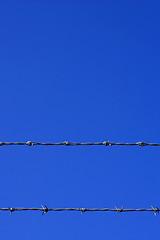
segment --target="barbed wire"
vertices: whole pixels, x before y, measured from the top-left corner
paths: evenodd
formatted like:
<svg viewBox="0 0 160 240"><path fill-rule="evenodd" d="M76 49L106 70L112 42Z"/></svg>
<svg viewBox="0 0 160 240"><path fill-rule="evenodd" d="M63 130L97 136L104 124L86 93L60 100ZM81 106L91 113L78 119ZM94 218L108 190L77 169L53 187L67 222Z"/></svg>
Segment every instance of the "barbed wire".
<svg viewBox="0 0 160 240"><path fill-rule="evenodd" d="M12 145L23 145L34 146L38 145L45 146L64 146L62 145L69 146L91 146L95 145L100 146L98 145L109 146L141 146L139 147L148 146L160 146L160 144L158 143L149 143L145 142L127 143L117 143L108 141L100 142L85 142L87 143L70 142L66 141L57 143L43 143L32 141L28 141L26 142L0 142L0 146L7 145L7 146Z"/></svg>
<svg viewBox="0 0 160 240"><path fill-rule="evenodd" d="M122 205L122 208L118 208L115 206L116 207L112 209L110 208L101 208L103 209L97 208L99 209L95 208L49 208L45 205L46 206L40 205L43 207L41 208L7 208L0 208L0 211L10 211L10 215L12 215L13 212L20 211L41 211L42 213L42 215L48 212L55 211L53 212L66 211L78 211L82 213L83 214L85 212L118 212L116 213L125 212L154 212L154 216L155 215L159 214L160 209L157 207L154 208L152 205L150 209L124 209Z"/></svg>

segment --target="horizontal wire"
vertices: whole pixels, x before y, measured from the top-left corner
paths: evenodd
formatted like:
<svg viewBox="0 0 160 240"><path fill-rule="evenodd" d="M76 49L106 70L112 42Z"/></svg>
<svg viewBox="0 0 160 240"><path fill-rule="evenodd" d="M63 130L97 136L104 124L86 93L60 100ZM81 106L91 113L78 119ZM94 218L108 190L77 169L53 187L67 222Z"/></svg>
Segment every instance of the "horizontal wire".
<svg viewBox="0 0 160 240"><path fill-rule="evenodd" d="M66 142L52 143L43 143L32 141L28 141L26 142L0 142L0 146L7 145L24 145L33 146L37 145L46 146L64 146L62 145L69 146L91 146L96 145L111 146L115 146L113 145L120 146L141 146L139 147L148 146L160 146L160 144L158 143L149 143L145 142L127 143L117 143L108 141L100 142L90 142L84 143L72 142L64 141Z"/></svg>
<svg viewBox="0 0 160 240"><path fill-rule="evenodd" d="M152 205L150 209L143 209L145 208L139 209L130 209L118 208L115 205L115 208L101 208L103 209L97 208L48 208L45 204L45 207L42 205L41 204L42 208L8 208L0 208L0 211L10 211L10 214L17 211L41 211L43 216L44 212L45 213L53 211L55 212L62 211L78 211L82 213L87 212L108 212L106 211L114 212L118 212L116 213L123 212L154 212L155 215L159 214L160 209L157 207L154 208Z"/></svg>

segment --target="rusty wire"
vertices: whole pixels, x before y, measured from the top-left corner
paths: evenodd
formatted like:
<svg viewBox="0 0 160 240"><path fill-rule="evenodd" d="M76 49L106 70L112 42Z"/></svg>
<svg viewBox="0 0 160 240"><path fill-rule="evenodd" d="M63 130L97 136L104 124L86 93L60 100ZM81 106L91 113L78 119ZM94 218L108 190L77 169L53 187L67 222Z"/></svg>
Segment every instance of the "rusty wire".
<svg viewBox="0 0 160 240"><path fill-rule="evenodd" d="M7 208L0 208L0 211L10 211L10 215L12 215L13 212L20 211L41 211L42 213L42 215L48 212L54 211L52 212L67 211L78 211L82 213L83 214L85 212L118 212L116 213L125 212L154 212L154 216L155 215L159 214L160 209L157 207L154 208L152 205L150 209L143 209L145 208L139 209L124 209L122 205L122 208L118 208L115 206L116 207L112 209L110 208L101 208L103 209L97 208L99 209L95 208L49 208L45 205L46 206L40 205L43 207L41 208Z"/></svg>
<svg viewBox="0 0 160 240"><path fill-rule="evenodd" d="M160 144L158 143L149 143L145 142L127 143L117 143L108 141L100 142L89 142L85 143L71 142L66 141L57 143L43 143L32 141L29 141L25 142L0 142L0 146L8 145L6 146L13 145L23 145L34 146L38 145L45 146L64 146L62 145L69 146L91 146L95 145L100 146L98 145L109 146L140 146L140 147L147 146L160 146Z"/></svg>

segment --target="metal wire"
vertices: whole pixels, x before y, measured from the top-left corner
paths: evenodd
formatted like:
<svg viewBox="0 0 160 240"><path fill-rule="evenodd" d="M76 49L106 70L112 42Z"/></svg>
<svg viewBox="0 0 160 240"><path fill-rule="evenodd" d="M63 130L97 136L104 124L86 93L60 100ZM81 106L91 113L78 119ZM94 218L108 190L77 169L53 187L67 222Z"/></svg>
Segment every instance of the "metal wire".
<svg viewBox="0 0 160 240"><path fill-rule="evenodd" d="M11 216L13 212L20 211L41 211L43 216L44 212L45 213L53 211L55 212L60 211L78 211L82 213L82 214L85 212L115 212L119 213L120 212L154 212L155 215L159 214L159 210L160 211L158 207L153 207L149 209L130 209L118 208L115 206L116 207L112 209L110 208L101 208L103 209L94 208L48 208L46 205L45 208L42 204L42 208L0 208L0 211L10 211ZM135 143L118 143L107 141L102 142L88 143L68 142L68 141L56 143L43 143L32 141L28 141L26 142L0 142L0 146L7 145L24 145L33 146L37 145L46 146L64 146L62 145L69 146L80 146L78 145L84 146L95 145L112 146L116 145L117 146L141 146L139 147L148 146L160 146L160 144L156 143L139 142Z"/></svg>
<svg viewBox="0 0 160 240"><path fill-rule="evenodd" d="M32 141L28 141L26 142L0 142L0 146L9 145L23 145L34 146L38 145L45 146L64 146L62 145L69 146L86 146L93 145L114 146L141 146L139 147L148 146L160 146L160 144L156 143L139 142L133 143L117 143L108 141L100 142L90 142L84 143L72 142L64 141L66 142L52 143L43 143Z"/></svg>
<svg viewBox="0 0 160 240"><path fill-rule="evenodd" d="M41 204L42 208L9 208L0 208L0 211L10 211L10 215L12 215L13 212L20 211L41 211L42 213L42 215L48 212L55 211L53 212L66 211L78 211L82 213L83 214L85 212L118 212L116 213L123 212L154 212L155 215L159 214L160 209L157 207L154 208L152 205L150 209L124 209L122 205L122 208L118 208L115 206L116 207L112 209L108 208L104 208L100 209L94 208L93 209L89 208L48 208L45 204L45 207L42 205Z"/></svg>

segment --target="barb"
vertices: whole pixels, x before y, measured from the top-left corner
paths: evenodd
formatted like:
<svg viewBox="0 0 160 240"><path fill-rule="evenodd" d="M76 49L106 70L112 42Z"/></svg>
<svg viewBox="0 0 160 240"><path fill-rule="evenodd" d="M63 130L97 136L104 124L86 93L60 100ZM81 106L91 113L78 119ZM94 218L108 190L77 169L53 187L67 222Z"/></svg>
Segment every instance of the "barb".
<svg viewBox="0 0 160 240"><path fill-rule="evenodd" d="M45 207L42 205L41 204L42 208L9 208L0 208L0 211L10 211L10 215L12 215L13 212L20 211L41 211L43 216L46 212L51 212L68 211L76 211L81 212L82 215L85 212L115 212L119 213L124 212L154 212L155 217L158 213L159 214L160 209L157 207L154 208L152 205L150 209L124 209L122 205L122 208L117 208L115 205L115 208L96 208L48 208L45 204Z"/></svg>
<svg viewBox="0 0 160 240"><path fill-rule="evenodd" d="M48 209L46 205L45 204L45 208L43 205L41 205L43 209L42 215L43 215L48 212Z"/></svg>
<svg viewBox="0 0 160 240"><path fill-rule="evenodd" d="M97 146L101 145L106 146L137 146L141 147L146 146L160 146L160 144L158 143L149 143L145 142L129 143L117 143L108 141L100 142L90 142L84 143L72 142L64 141L66 142L52 143L43 143L32 141L29 141L25 142L0 142L0 146L8 145L6 146L13 145L21 145L34 146L38 145L45 146L91 146L95 145Z"/></svg>
<svg viewBox="0 0 160 240"><path fill-rule="evenodd" d="M154 212L155 217L158 213L159 215L159 211L160 211L158 207L155 207L155 208L152 206L151 206Z"/></svg>
<svg viewBox="0 0 160 240"><path fill-rule="evenodd" d="M115 207L117 211L117 213L124 211L123 210L123 205L122 208L117 208L115 205Z"/></svg>

